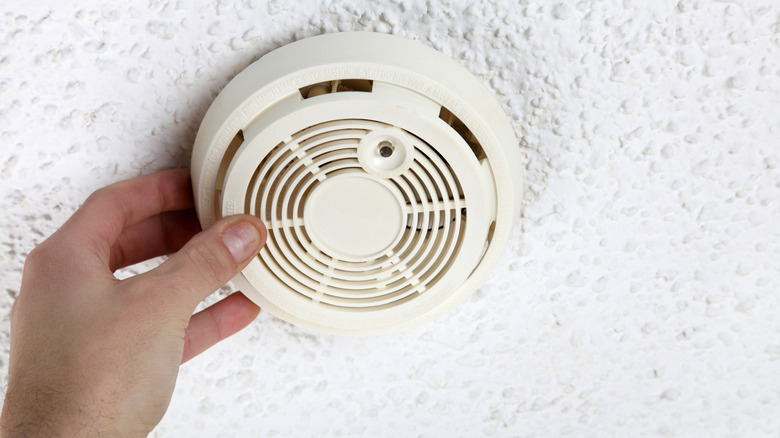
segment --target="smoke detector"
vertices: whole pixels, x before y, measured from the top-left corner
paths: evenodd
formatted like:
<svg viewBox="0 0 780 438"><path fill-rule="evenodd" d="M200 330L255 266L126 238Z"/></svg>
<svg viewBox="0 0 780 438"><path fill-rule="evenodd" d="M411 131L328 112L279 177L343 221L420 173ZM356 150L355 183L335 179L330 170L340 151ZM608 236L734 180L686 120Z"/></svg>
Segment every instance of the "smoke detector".
<svg viewBox="0 0 780 438"><path fill-rule="evenodd" d="M192 175L198 216L204 228L222 217L242 213L256 215L268 226L267 244L234 281L240 290L264 309L293 324L322 332L359 335L393 332L427 321L453 307L478 287L502 251L518 213L523 174L517 141L502 109L482 83L452 59L420 43L391 35L356 32L324 35L295 42L269 53L238 74L217 96L200 126L192 156Z"/></svg>

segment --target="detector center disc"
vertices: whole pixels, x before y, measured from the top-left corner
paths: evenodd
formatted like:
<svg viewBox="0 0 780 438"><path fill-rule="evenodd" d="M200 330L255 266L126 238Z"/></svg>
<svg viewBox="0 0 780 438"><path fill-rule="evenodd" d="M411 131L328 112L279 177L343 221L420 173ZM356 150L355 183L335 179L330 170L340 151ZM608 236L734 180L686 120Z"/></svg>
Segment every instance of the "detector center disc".
<svg viewBox="0 0 780 438"><path fill-rule="evenodd" d="M306 201L304 208L304 224L310 237L323 251L336 258L351 259L372 259L388 251L404 230L404 211L399 199L390 189L380 182L370 177L356 175L332 178L319 183Z"/></svg>

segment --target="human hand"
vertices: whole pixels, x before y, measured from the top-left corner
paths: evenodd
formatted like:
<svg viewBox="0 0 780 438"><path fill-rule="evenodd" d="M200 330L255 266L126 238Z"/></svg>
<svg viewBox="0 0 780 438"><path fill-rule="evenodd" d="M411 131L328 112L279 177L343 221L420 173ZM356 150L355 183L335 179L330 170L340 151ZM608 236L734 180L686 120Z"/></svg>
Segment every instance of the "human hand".
<svg viewBox="0 0 780 438"><path fill-rule="evenodd" d="M61 228L31 252L26 260L20 292L11 313L11 339L8 388L0 422L3 437L32 436L145 436L159 423L169 404L180 364L248 325L260 309L239 292L196 314L192 314L199 302L239 272L257 252L266 239L266 229L257 217L246 215L227 217L201 232L194 210L188 170L179 168L121 182L95 191ZM163 254L176 253L151 271L121 281L114 277L114 270Z"/></svg>

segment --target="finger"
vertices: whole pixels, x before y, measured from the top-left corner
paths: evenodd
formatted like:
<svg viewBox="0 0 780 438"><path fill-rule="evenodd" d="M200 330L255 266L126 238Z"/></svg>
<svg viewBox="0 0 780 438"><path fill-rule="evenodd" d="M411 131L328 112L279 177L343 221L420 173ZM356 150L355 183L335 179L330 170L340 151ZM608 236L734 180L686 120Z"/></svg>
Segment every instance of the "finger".
<svg viewBox="0 0 780 438"><path fill-rule="evenodd" d="M70 241L75 249L84 246L84 242L107 266L110 258L111 247L125 229L161 212L187 209L193 207L192 192L188 169L173 169L119 182L98 190L88 197L84 203L53 237Z"/></svg>
<svg viewBox="0 0 780 438"><path fill-rule="evenodd" d="M182 358L182 363L186 362L222 340L236 333L254 320L260 311L259 307L241 293L234 293L226 298L192 316L188 326L185 331L185 340Z"/></svg>
<svg viewBox="0 0 780 438"><path fill-rule="evenodd" d="M136 277L136 281L149 282L149 287L142 290L154 290L161 284L167 285L169 290L176 291L170 297L190 312L199 302L240 272L258 252L265 240L267 232L263 224L257 217L249 215L238 215L222 219L194 237L177 252L155 269Z"/></svg>
<svg viewBox="0 0 780 438"><path fill-rule="evenodd" d="M109 269L113 272L121 268L150 259L157 256L170 254L177 251L202 229L194 209L188 209L174 212L164 212L146 219L124 230L111 248L109 263Z"/></svg>

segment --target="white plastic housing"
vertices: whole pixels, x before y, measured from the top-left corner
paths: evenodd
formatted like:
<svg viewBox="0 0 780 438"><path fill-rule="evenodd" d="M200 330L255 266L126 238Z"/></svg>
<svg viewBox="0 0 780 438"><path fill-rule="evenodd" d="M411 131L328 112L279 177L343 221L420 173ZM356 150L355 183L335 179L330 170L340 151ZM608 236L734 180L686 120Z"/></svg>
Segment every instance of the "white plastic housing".
<svg viewBox="0 0 780 438"><path fill-rule="evenodd" d="M414 41L388 35L362 32L330 34L299 41L269 53L236 76L215 99L200 127L193 150L192 175L198 216L204 228L224 216L248 212L261 218L269 229L267 244L235 280L242 292L270 313L299 326L324 332L361 335L393 332L427 321L453 307L479 286L500 255L519 211L523 174L516 138L502 109L481 82L449 57Z"/></svg>

